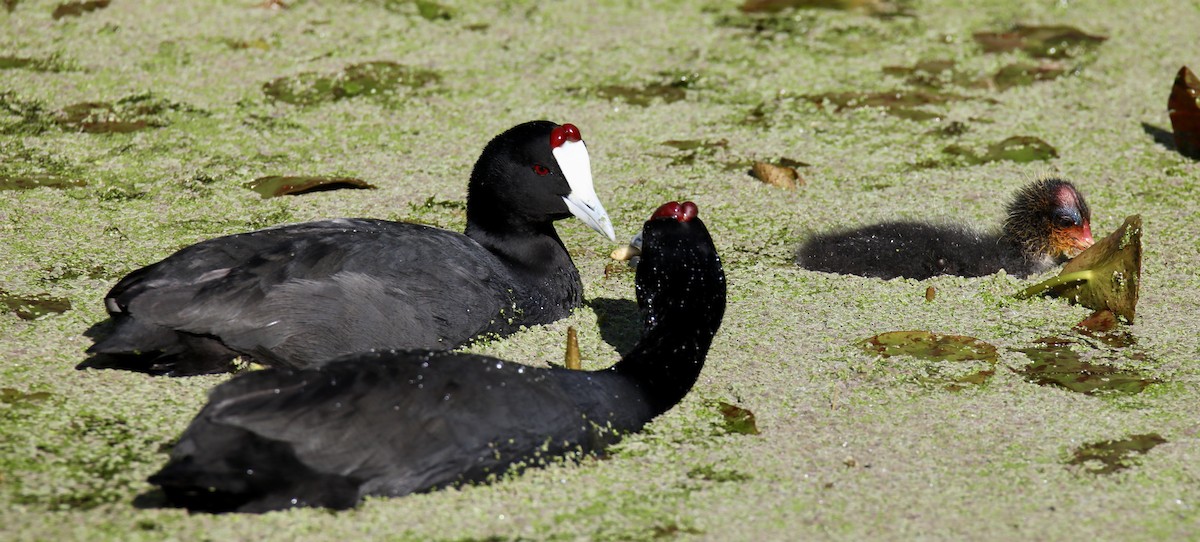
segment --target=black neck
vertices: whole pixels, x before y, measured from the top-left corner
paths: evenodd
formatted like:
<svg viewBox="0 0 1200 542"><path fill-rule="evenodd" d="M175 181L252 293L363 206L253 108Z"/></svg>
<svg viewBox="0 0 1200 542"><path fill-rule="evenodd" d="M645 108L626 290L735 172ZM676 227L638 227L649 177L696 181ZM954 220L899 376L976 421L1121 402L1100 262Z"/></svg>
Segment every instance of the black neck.
<svg viewBox="0 0 1200 542"><path fill-rule="evenodd" d="M629 354L610 369L615 372L632 380L644 391L655 416L668 410L681 401L694 385L704 365L706 356L720 321L719 315L716 322L698 326L695 322L689 324L685 322L676 325L664 324L656 326L643 337Z"/></svg>

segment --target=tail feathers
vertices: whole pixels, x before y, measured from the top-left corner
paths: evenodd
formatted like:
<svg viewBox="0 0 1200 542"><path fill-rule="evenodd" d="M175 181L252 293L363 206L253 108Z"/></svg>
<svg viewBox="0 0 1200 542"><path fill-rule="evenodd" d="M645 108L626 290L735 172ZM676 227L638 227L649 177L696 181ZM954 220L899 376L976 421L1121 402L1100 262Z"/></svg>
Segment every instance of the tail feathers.
<svg viewBox="0 0 1200 542"><path fill-rule="evenodd" d="M295 507L324 507L334 509L352 509L359 501L359 483L348 477L317 472L299 461L288 444L264 440L250 433L237 431L244 435L241 441L225 441L229 449L208 449L208 458L190 455L173 459L161 470L149 478L150 483L161 486L169 505L196 511L215 513L235 512L258 513Z"/></svg>
<svg viewBox="0 0 1200 542"><path fill-rule="evenodd" d="M116 369L168 376L187 376L230 372L235 369L234 361L240 354L227 347L214 337L179 332L159 326L147 325L129 316L114 316L109 326L110 332L85 351L92 356L77 365L75 369ZM102 331L97 326L89 331L90 336L99 335Z"/></svg>

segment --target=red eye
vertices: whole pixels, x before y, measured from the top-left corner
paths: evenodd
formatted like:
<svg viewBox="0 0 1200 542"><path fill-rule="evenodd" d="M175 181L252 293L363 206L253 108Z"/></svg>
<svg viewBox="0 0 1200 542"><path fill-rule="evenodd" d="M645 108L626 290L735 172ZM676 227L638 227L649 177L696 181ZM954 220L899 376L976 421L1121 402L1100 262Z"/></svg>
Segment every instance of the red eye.
<svg viewBox="0 0 1200 542"><path fill-rule="evenodd" d="M533 164L533 169L536 174L540 176L544 176L549 174L550 172L549 168L541 164Z"/></svg>

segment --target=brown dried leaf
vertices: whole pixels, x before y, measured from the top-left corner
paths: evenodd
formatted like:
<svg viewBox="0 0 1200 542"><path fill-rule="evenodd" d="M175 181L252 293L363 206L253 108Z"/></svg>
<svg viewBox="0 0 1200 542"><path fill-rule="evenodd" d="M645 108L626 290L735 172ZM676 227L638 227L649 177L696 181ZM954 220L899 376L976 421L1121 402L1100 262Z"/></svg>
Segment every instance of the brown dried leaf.
<svg viewBox="0 0 1200 542"><path fill-rule="evenodd" d="M1176 149L1182 154L1190 158L1200 160L1200 80L1185 66L1178 71L1168 102L1168 108L1173 130Z"/></svg>
<svg viewBox="0 0 1200 542"><path fill-rule="evenodd" d="M764 183L781 188L793 190L799 186L805 184L805 180L801 177L795 168L786 166L779 166L763 162L755 162L752 167L752 175Z"/></svg>

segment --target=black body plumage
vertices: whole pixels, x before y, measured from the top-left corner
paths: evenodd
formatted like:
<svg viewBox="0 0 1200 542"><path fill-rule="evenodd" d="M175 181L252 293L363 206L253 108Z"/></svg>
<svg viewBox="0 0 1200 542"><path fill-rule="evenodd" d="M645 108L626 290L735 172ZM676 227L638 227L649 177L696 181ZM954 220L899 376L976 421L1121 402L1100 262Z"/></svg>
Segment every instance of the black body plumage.
<svg viewBox="0 0 1200 542"><path fill-rule="evenodd" d="M849 230L816 234L800 246L796 255L797 264L806 269L887 279L900 277L924 279L940 275L975 277L993 274L1003 269L1009 274L1022 277L1043 272L1066 260L1063 246L1054 246L1078 237L1090 244L1090 211L1082 197L1069 182L1056 179L1046 179L1031 184L1018 191L1008 208L1006 221L998 232L986 233L962 226L909 221L886 222ZM1074 228L1078 233L1065 233Z"/></svg>
<svg viewBox="0 0 1200 542"><path fill-rule="evenodd" d="M644 313L645 333L633 351L611 368L599 371L536 368L479 355L421 351L382 351L353 355L311 370L270 369L242 374L212 390L209 401L175 445L169 463L149 480L161 487L171 504L196 510L258 512L295 506L352 507L365 495L396 496L458 484L485 481L496 475L562 455L595 453L677 404L695 383L725 310L725 280L718 257L702 221L694 218L685 222L659 217L645 224L644 253L637 274L637 298Z"/></svg>
<svg viewBox="0 0 1200 542"><path fill-rule="evenodd" d="M469 187L466 235L420 225L368 219L337 219L289 225L208 240L185 248L159 262L126 275L105 298L111 322L93 329L99 340L87 351L95 355L79 367L118 367L161 374L182 375L229 371L236 355L270 366L308 368L348 353L387 348L450 349L483 334L507 335L523 325L545 324L564 317L583 300L579 275L552 222L572 215L564 200L573 189L555 161L550 143L554 122L536 121L516 126L491 140L474 167Z"/></svg>

